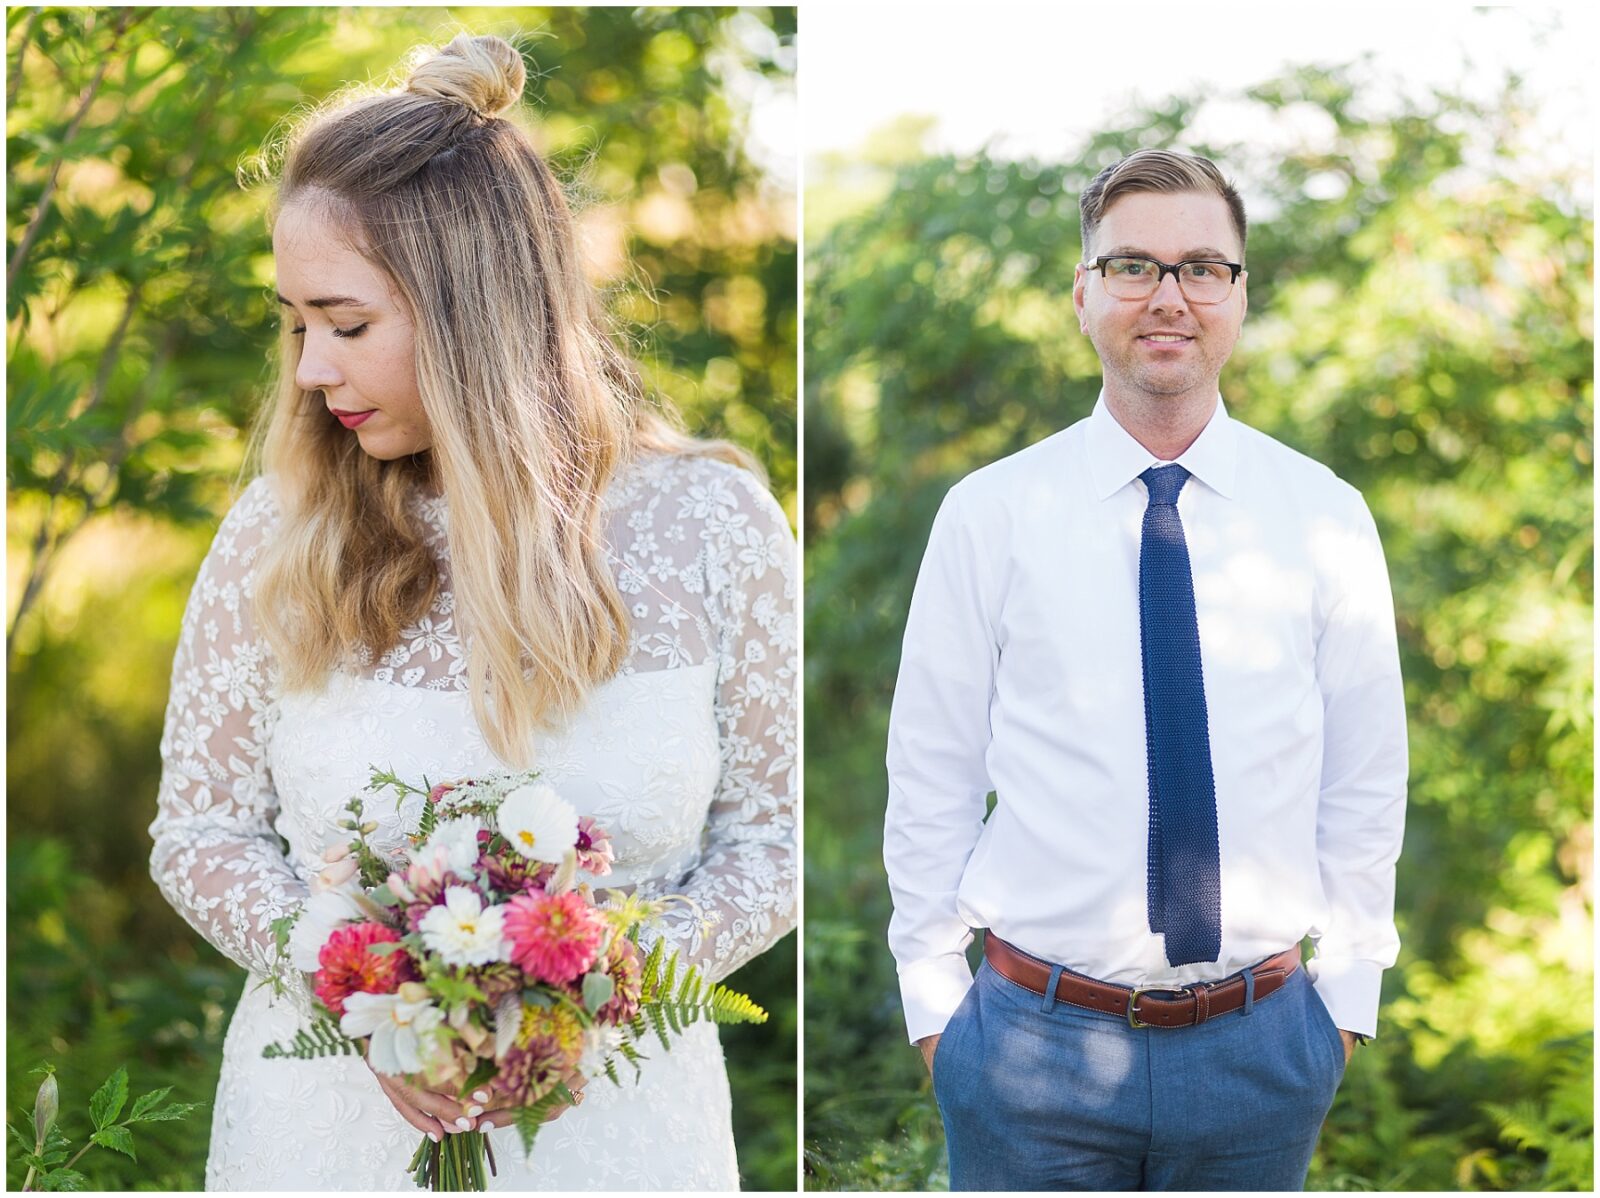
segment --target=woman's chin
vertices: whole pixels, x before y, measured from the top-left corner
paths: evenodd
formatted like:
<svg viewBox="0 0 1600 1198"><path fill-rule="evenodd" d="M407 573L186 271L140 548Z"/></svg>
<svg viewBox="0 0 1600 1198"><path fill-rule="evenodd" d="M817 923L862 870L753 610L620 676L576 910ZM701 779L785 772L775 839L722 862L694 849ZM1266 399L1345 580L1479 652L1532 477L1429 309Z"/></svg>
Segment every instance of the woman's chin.
<svg viewBox="0 0 1600 1198"><path fill-rule="evenodd" d="M376 430L371 434L363 436L358 429L356 435L361 448L369 456L381 461L392 461L418 454L432 448L430 439L411 436L384 435Z"/></svg>

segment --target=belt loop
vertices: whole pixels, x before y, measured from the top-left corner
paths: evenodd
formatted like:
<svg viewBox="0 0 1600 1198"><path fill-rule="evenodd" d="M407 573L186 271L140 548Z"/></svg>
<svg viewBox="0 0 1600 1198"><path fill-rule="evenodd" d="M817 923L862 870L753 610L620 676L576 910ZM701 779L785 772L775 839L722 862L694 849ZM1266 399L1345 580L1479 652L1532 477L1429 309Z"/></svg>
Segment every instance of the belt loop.
<svg viewBox="0 0 1600 1198"><path fill-rule="evenodd" d="M1058 964L1053 964L1045 991L1041 1011L1047 1014L1051 1012L1055 1004L1059 980L1064 966Z"/></svg>
<svg viewBox="0 0 1600 1198"><path fill-rule="evenodd" d="M1241 1011L1241 1016L1249 1016L1252 1012L1255 989L1254 967L1247 966L1242 971L1245 984L1245 995L1244 1004Z"/></svg>

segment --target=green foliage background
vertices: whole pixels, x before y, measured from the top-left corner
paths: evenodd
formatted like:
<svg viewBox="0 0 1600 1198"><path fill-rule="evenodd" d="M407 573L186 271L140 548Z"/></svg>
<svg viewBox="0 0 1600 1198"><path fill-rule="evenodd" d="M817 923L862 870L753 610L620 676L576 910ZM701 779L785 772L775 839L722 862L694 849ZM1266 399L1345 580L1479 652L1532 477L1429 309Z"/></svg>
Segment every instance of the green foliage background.
<svg viewBox="0 0 1600 1198"><path fill-rule="evenodd" d="M25 1127L42 1059L58 1065L66 1131L82 1143L88 1094L124 1060L136 1092L171 1083L175 1098L211 1102L227 1017L245 979L167 909L146 873L161 721L180 614L200 559L229 500L278 323L262 193L241 191L234 172L293 110L390 70L410 47L470 31L529 35L529 116L541 147L571 184L618 316L651 381L682 408L692 429L733 438L757 452L790 513L795 501L796 265L793 189L755 162L745 147L749 97L793 87L793 8L318 8L13 8L7 11L8 525L8 1108ZM731 979L773 1012L767 1026L726 1031L742 1179L750 1187L792 1189L795 1167L796 940L791 937ZM96 1189L200 1189L209 1116L140 1129L137 1162L97 1149L81 1162Z"/></svg>
<svg viewBox="0 0 1600 1198"><path fill-rule="evenodd" d="M960 476L1088 415L1099 389L1099 364L1072 311L1073 264L1080 258L1077 194L1098 169L1139 146L1177 147L1214 156L1243 187L1251 211L1249 317L1221 385L1233 415L1327 464L1364 493L1379 523L1394 584L1410 725L1410 810L1397 887L1402 956L1385 978L1379 1038L1358 1051L1324 1130L1308 1189L1592 1189L1592 227L1587 162L1560 169L1528 150L1529 111L1514 78L1491 104L1447 94L1385 102L1367 67L1303 69L1229 100L1306 131L1287 155L1256 144L1197 144L1186 134L1210 99L1186 95L1134 112L1055 162L924 155L925 121L907 120L808 173L806 291L806 1185L821 1189L943 1189L943 1137L919 1056L907 1046L885 931L890 907L880 857L887 717L909 596L938 500Z"/></svg>

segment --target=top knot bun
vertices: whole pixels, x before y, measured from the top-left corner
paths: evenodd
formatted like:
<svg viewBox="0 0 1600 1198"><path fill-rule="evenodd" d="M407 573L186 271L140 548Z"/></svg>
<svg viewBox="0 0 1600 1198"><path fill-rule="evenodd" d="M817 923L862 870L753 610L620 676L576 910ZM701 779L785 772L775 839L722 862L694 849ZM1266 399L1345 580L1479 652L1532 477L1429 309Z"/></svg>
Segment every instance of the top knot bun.
<svg viewBox="0 0 1600 1198"><path fill-rule="evenodd" d="M496 36L474 36L463 34L456 37L434 56L420 63L412 72L405 89L416 94L463 104L485 119L496 117L518 101L525 85L526 71L520 54L511 44Z"/></svg>

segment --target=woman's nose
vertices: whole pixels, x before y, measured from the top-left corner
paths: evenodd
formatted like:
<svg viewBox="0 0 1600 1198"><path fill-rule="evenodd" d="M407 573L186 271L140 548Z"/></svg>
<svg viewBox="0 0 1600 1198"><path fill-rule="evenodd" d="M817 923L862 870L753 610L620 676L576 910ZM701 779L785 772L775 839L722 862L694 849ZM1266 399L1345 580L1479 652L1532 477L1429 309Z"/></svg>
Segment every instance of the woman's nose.
<svg viewBox="0 0 1600 1198"><path fill-rule="evenodd" d="M309 331L303 335L300 359L295 372L296 385L306 391L314 391L338 386L342 380L325 349L320 344L320 338L316 338Z"/></svg>

